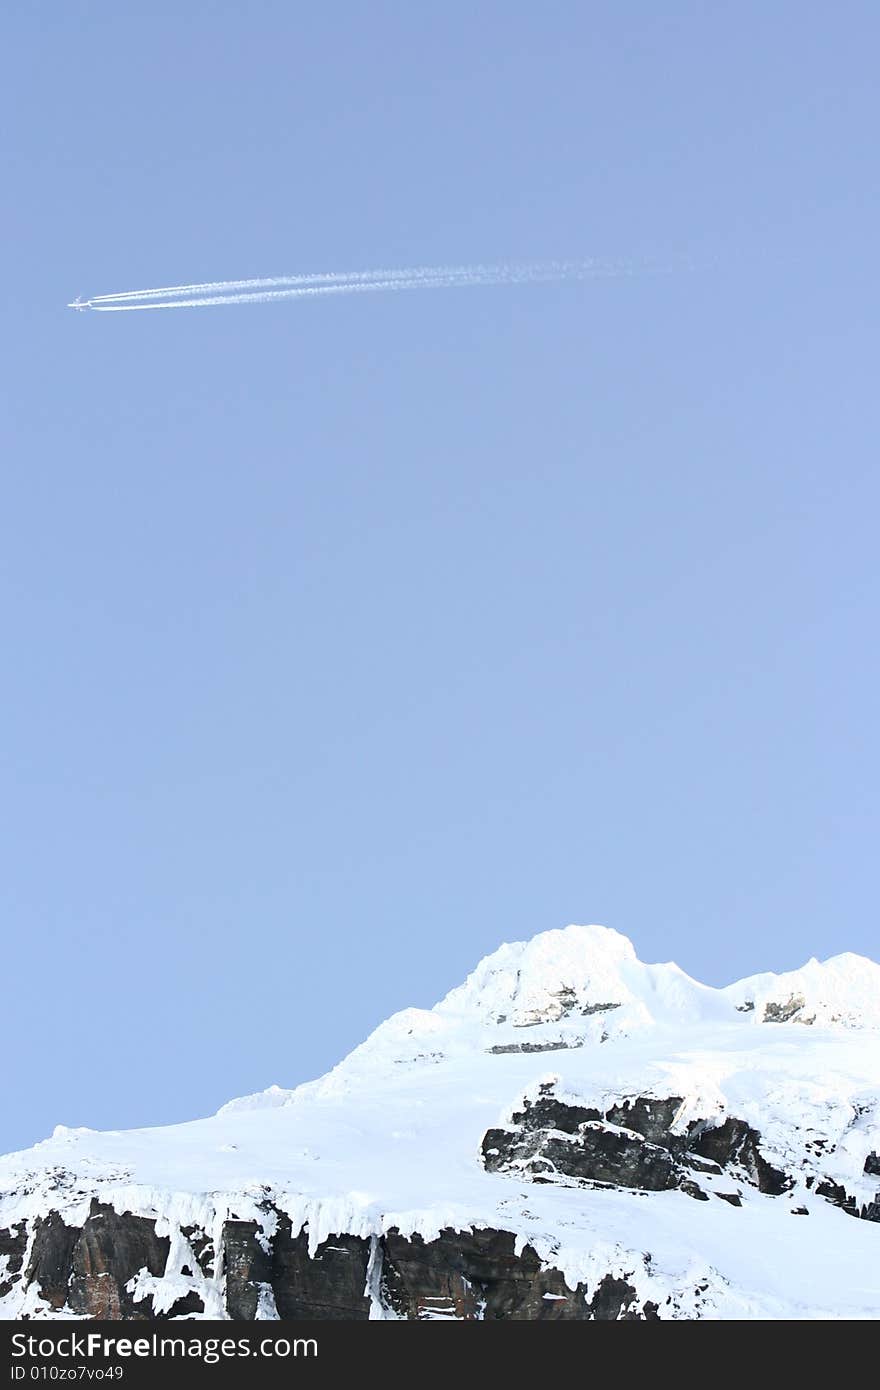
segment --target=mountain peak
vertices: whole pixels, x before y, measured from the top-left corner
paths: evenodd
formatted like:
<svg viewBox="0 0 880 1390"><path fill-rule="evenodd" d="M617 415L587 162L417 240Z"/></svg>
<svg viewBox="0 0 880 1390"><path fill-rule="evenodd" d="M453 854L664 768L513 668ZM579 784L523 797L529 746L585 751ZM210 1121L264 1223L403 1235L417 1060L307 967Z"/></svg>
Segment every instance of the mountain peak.
<svg viewBox="0 0 880 1390"><path fill-rule="evenodd" d="M631 940L614 930L600 925L570 925L565 928L545 931L524 942L506 943L482 960L462 984L454 989L435 1007L435 1013L476 1015L487 1021L509 1021L515 1025L555 1021L576 1008L612 1002L620 1003L629 990L623 978L628 966L638 961Z"/></svg>
<svg viewBox="0 0 880 1390"><path fill-rule="evenodd" d="M849 953L717 990L698 983L673 963L642 963L628 938L600 925L555 929L495 950L433 1009L405 1009L391 1017L325 1077L288 1091L274 1086L190 1124L103 1134L64 1127L28 1152L0 1158L0 1316L166 1316L423 1318L425 1311L458 1317L877 1317L876 1254L862 1221L880 1223L880 966ZM624 1292L603 1312L608 1287ZM92 1276L92 1249L107 1266Z"/></svg>
<svg viewBox="0 0 880 1390"><path fill-rule="evenodd" d="M639 960L631 941L619 932L600 925L570 925L566 928L542 932L528 941L504 945L483 960L461 986L451 991L432 1011L444 1017L470 1016L483 1022L504 1025L517 1029L566 1022L583 1030L592 1018L594 1033L602 1016L614 1015L614 1032L655 1022L669 1015L682 1019L702 1017L728 1008L714 991L692 979L674 963L646 964ZM598 1030L597 1037L607 1036L605 1023Z"/></svg>

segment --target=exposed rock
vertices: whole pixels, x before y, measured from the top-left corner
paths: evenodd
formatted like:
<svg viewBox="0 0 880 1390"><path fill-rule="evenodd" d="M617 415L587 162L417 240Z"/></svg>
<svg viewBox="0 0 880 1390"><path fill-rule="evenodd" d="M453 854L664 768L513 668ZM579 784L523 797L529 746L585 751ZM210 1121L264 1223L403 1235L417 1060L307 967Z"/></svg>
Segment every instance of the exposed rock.
<svg viewBox="0 0 880 1390"><path fill-rule="evenodd" d="M409 1238L391 1231L382 1242L381 1300L393 1315L411 1320L607 1320L657 1317L655 1304L638 1305L636 1289L625 1280L606 1275L589 1298L589 1290L581 1283L571 1290L559 1270L543 1268L535 1251L528 1245L517 1256L513 1233L491 1229L456 1231L446 1229L435 1240L426 1242L417 1235Z"/></svg>
<svg viewBox="0 0 880 1390"><path fill-rule="evenodd" d="M91 1318L153 1318L152 1305L136 1298L126 1286L141 1270L158 1277L164 1274L170 1245L169 1237L156 1237L154 1221L127 1213L122 1215L94 1200L82 1229L67 1226L56 1211L35 1221L34 1240L24 1279L26 1284L34 1284L49 1307L59 1310L67 1306L74 1312Z"/></svg>
<svg viewBox="0 0 880 1390"><path fill-rule="evenodd" d="M5 1263L0 1270L0 1298L10 1291L15 1281L14 1277L20 1273L27 1244L27 1232L25 1222L9 1229L0 1231L0 1260L5 1259ZM5 1275L1 1270L5 1268Z"/></svg>
<svg viewBox="0 0 880 1390"><path fill-rule="evenodd" d="M826 1177L817 1180L812 1175L806 1179L806 1186L850 1216L872 1222L880 1222L880 1192L876 1193L874 1200L860 1205L854 1196L849 1193L843 1185Z"/></svg>
<svg viewBox="0 0 880 1390"><path fill-rule="evenodd" d="M617 1185L645 1190L666 1190L679 1186L679 1175L674 1159L668 1151L646 1141L639 1136L592 1120L581 1125L576 1136L550 1131L521 1131L518 1138L503 1130L489 1130L483 1141L487 1171L504 1171L515 1169L536 1181L548 1181L557 1175L605 1185Z"/></svg>
<svg viewBox="0 0 880 1390"><path fill-rule="evenodd" d="M528 1042L494 1045L485 1050L490 1054L495 1055L522 1053L536 1053L575 1049L583 1046L583 1040L568 1041L560 1040L541 1043L532 1043Z"/></svg>
<svg viewBox="0 0 880 1390"><path fill-rule="evenodd" d="M0 1261L4 1261L0 1266L0 1298L7 1294L15 1282L15 1275L19 1275L28 1245L28 1230L23 1222L6 1230L0 1230Z"/></svg>
<svg viewBox="0 0 880 1390"><path fill-rule="evenodd" d="M563 986L556 991L551 991L542 1007L529 1010L512 1019L513 1026L521 1028L537 1026L544 1023L554 1023L575 1013L586 1016L609 1012L620 1007L620 1002L607 1002L583 1003L576 990L570 986ZM495 1021L499 1023L506 1021L508 1016L504 1013L495 1015Z"/></svg>
<svg viewBox="0 0 880 1390"><path fill-rule="evenodd" d="M444 1230L437 1239L427 1242L418 1235L408 1238L393 1230L383 1240L380 1294L383 1302L395 1316L412 1320L452 1319L475 1320L485 1317L525 1315L523 1308L531 1300L536 1310L543 1294L533 1287L534 1276L539 1273L539 1262L526 1251L518 1262L514 1254L514 1238L506 1233L483 1230L463 1233L464 1244L454 1231ZM492 1296L492 1311L487 1314L490 1291Z"/></svg>
<svg viewBox="0 0 880 1390"><path fill-rule="evenodd" d="M795 1020L804 1024L809 1025L815 1023L815 1017L797 1017L805 1007L805 997L801 994L793 994L786 1000L781 1002L769 1001L765 1006L763 1017L764 1023L782 1023Z"/></svg>
<svg viewBox="0 0 880 1390"><path fill-rule="evenodd" d="M205 1309L204 1301L194 1289L176 1301L164 1316L170 1319L178 1318L188 1315L204 1313Z"/></svg>
<svg viewBox="0 0 880 1390"><path fill-rule="evenodd" d="M623 1279L616 1278L608 1274L603 1277L589 1305L592 1318L596 1320L658 1320L658 1309L656 1304L646 1300L639 1311L634 1288Z"/></svg>
<svg viewBox="0 0 880 1390"><path fill-rule="evenodd" d="M674 1122L683 1105L683 1097L675 1096L661 1099L641 1096L625 1100L607 1110L604 1117L609 1122L635 1131L646 1139L673 1152L684 1152L687 1142L687 1134L673 1134Z"/></svg>
<svg viewBox="0 0 880 1390"><path fill-rule="evenodd" d="M703 1201L708 1201L710 1196L693 1180L685 1177L680 1179L678 1185L681 1191L696 1200Z"/></svg>
<svg viewBox="0 0 880 1390"><path fill-rule="evenodd" d="M181 1231L188 1241L198 1265L199 1269L204 1276L209 1277L214 1273L214 1249L212 1239L198 1227L193 1225L186 1225L181 1227Z"/></svg>
<svg viewBox="0 0 880 1390"><path fill-rule="evenodd" d="M226 1307L229 1317L238 1320L253 1320L256 1316L261 1290L271 1284L272 1260L258 1234L262 1234L255 1221L226 1220L223 1230L223 1249L226 1295Z"/></svg>
<svg viewBox="0 0 880 1390"><path fill-rule="evenodd" d="M826 1178L817 1182L815 1189L817 1195L822 1196L833 1205L854 1216L858 1215L855 1199L848 1194L842 1185Z"/></svg>
<svg viewBox="0 0 880 1390"><path fill-rule="evenodd" d="M540 1087L536 1098L525 1097L522 1110L511 1116L511 1125L533 1132L545 1130L557 1130L564 1133L575 1134L583 1123L602 1120L602 1112L596 1108L577 1105L562 1101L557 1096L553 1084L545 1084Z"/></svg>
<svg viewBox="0 0 880 1390"><path fill-rule="evenodd" d="M82 1232L76 1228L67 1226L59 1214L53 1211L45 1217L38 1217L35 1223L33 1244L24 1277L25 1284L34 1284L39 1288L42 1298L54 1309L60 1309L66 1304L69 1285L73 1270L72 1264L73 1250Z"/></svg>
<svg viewBox="0 0 880 1390"><path fill-rule="evenodd" d="M880 1154L871 1151L866 1157L863 1170L866 1175L876 1176L880 1176Z"/></svg>
<svg viewBox="0 0 880 1390"><path fill-rule="evenodd" d="M458 1231L448 1228L432 1241L394 1231L371 1240L345 1234L330 1236L310 1257L307 1228L294 1235L286 1214L267 1207L272 1219L263 1229L257 1222L231 1219L224 1224L222 1243L226 1309L230 1319L246 1321L274 1315L293 1320L366 1320L373 1306L387 1317L409 1320L610 1320L657 1319L657 1304L640 1297L629 1275L606 1274L594 1287L567 1285L560 1269L545 1267L531 1245L517 1251L513 1232L490 1228ZM170 1238L156 1236L154 1221L129 1213L119 1214L95 1201L81 1230L66 1225L55 1212L36 1224L34 1247L27 1269L54 1310L107 1320L175 1319L204 1312L205 1302L195 1287L165 1310L155 1311L151 1297L137 1297L138 1273L161 1277L167 1262ZM3 1232L3 1252L22 1260L22 1232Z"/></svg>
<svg viewBox="0 0 880 1390"><path fill-rule="evenodd" d="M279 1214L277 1231L272 1248L271 1282L279 1317L290 1319L366 1320L369 1316L370 1301L365 1291L370 1253L370 1241L353 1235L335 1235L318 1246L314 1256L309 1255L307 1228L293 1235L288 1217Z"/></svg>
<svg viewBox="0 0 880 1390"><path fill-rule="evenodd" d="M721 1175L722 1171L721 1167L714 1161L697 1156L693 1152L687 1151L687 1164L689 1168L695 1171L716 1176Z"/></svg>
<svg viewBox="0 0 880 1390"><path fill-rule="evenodd" d="M642 1096L624 1100L603 1112L559 1100L551 1083L543 1085L535 1099L527 1099L507 1127L487 1130L482 1145L484 1164L490 1172L512 1172L539 1183L559 1178L650 1191L679 1189L700 1201L707 1197L689 1173L690 1169L716 1175L728 1170L767 1193L779 1195L792 1185L792 1180L766 1160L760 1150L760 1135L743 1121L730 1117L717 1126L694 1122L679 1130L675 1123L684 1103L679 1096L660 1098Z"/></svg>
<svg viewBox="0 0 880 1390"><path fill-rule="evenodd" d="M569 986L562 986L559 990L550 992L547 1004L543 1007L529 1011L513 1021L513 1027L530 1027L549 1022L556 1022L570 1014L576 1009L578 1000L576 991Z"/></svg>
<svg viewBox="0 0 880 1390"><path fill-rule="evenodd" d="M158 1278L165 1272L170 1245L169 1237L156 1235L154 1221L127 1213L120 1215L112 1208L93 1200L89 1217L84 1224L72 1252L68 1299L69 1307L75 1312L97 1319L120 1318L151 1319L155 1316L150 1300L137 1298L126 1286L142 1270Z"/></svg>
<svg viewBox="0 0 880 1390"><path fill-rule="evenodd" d="M760 1150L760 1134L743 1121L730 1116L719 1125L699 1129L690 1137L689 1146L693 1152L716 1163L724 1170L739 1170L744 1178L762 1192L778 1196L793 1186L793 1179L766 1161Z"/></svg>

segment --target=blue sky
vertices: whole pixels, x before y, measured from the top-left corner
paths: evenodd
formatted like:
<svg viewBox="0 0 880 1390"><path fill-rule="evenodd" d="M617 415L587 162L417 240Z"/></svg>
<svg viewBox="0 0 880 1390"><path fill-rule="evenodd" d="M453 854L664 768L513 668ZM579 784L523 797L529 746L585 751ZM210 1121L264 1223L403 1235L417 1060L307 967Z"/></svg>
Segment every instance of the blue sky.
<svg viewBox="0 0 880 1390"><path fill-rule="evenodd" d="M14 0L7 12L3 94L3 505L0 511L0 882L6 975L7 1090L0 1150L31 1143L59 1123L115 1128L189 1118L272 1082L289 1085L322 1072L395 1008L431 1003L499 943L574 921L599 921L631 935L643 959L671 959L712 984L848 949L876 955L877 617L877 6L529 4L37 3ZM156 314L71 314L68 299L145 285L319 270L591 256L688 264L670 275Z"/></svg>

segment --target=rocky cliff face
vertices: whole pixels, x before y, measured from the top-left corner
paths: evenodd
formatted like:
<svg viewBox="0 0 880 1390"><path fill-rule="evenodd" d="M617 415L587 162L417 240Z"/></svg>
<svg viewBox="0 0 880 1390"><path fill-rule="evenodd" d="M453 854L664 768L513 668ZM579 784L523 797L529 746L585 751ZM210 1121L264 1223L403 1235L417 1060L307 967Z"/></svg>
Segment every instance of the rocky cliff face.
<svg viewBox="0 0 880 1390"><path fill-rule="evenodd" d="M490 1229L462 1231L444 1230L432 1241L394 1231L368 1238L334 1234L310 1253L307 1232L292 1233L289 1220L274 1208L275 1234L268 1240L256 1221L225 1221L220 1244L225 1313L230 1319L367 1320L372 1316L418 1320L524 1319L528 1320L653 1319L659 1315L655 1303L640 1299L633 1284L608 1274L591 1290L581 1283L570 1288L560 1270L545 1265L529 1246L517 1251L514 1233ZM120 1215L95 1203L82 1228L68 1227L55 1213L35 1223L24 1279L39 1288L45 1308L99 1319L167 1320L205 1313L200 1276L210 1280L216 1257L209 1240L203 1240L201 1261L194 1252L186 1275L193 1286L169 1304L161 1287L171 1240L156 1234L156 1223L129 1213Z"/></svg>
<svg viewBox="0 0 880 1390"><path fill-rule="evenodd" d="M104 1135L64 1128L35 1149L0 1160L0 1315L22 1318L69 1316L141 1320L198 1318L548 1320L763 1317L880 1316L875 1274L880 1234L880 1034L872 1011L878 967L844 957L830 963L827 997L819 963L782 978L760 976L724 991L709 990L671 966L644 966L625 940L600 928L568 928L498 952L434 1010L397 1014L321 1082L233 1102L212 1119L169 1129ZM859 987L848 995L845 980L855 972ZM790 997L804 999L783 1018Z"/></svg>

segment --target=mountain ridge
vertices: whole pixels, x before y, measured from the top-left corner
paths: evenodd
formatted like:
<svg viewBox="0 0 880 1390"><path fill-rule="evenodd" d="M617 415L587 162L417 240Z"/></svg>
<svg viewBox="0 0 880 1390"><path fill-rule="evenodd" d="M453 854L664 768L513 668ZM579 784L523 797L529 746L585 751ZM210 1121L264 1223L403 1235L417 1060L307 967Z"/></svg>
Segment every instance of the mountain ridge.
<svg viewBox="0 0 880 1390"><path fill-rule="evenodd" d="M264 1316L469 1317L879 1317L880 1293L873 1292L880 1210L880 965L847 953L776 976L765 972L721 989L701 985L672 963L642 964L628 939L608 928L572 926L499 947L430 1010L408 1009L393 1015L323 1077L287 1091L278 1086L228 1103L207 1119L150 1130L99 1133L59 1126L50 1139L0 1160L0 1314L11 1317L104 1315L126 1317Z"/></svg>

